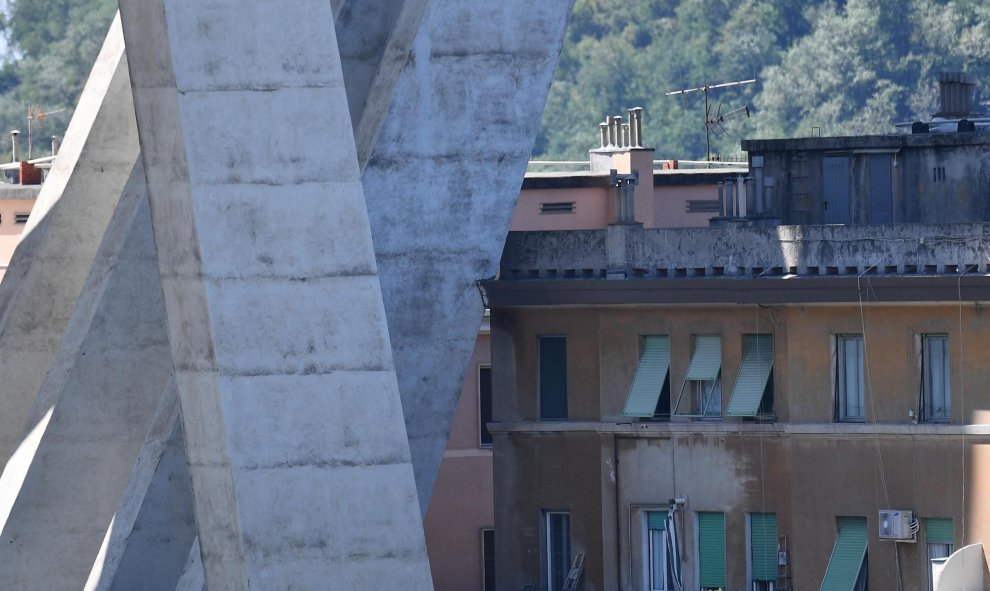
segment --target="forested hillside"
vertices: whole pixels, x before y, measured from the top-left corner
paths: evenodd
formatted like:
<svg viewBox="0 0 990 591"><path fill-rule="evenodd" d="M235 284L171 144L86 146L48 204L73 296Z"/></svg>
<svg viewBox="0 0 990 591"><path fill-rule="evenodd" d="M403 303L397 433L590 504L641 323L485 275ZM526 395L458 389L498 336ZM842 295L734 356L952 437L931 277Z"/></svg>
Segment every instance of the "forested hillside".
<svg viewBox="0 0 990 591"><path fill-rule="evenodd" d="M536 157L552 159L586 158L588 148L598 145L597 123L607 114L624 114L626 107L643 106L645 110L644 143L657 149L657 156L689 159L705 156L704 97L699 93L666 98L665 91L756 77L758 83L711 92L715 104L722 103L723 110L750 105L753 117L726 123L729 136L715 140L713 151L728 155L738 152L741 137L777 137L812 134L812 127L820 127L824 135L891 131L893 122L929 117L937 101L936 74L943 69L968 71L978 76L978 102L990 99L990 0L860 0L814 2L787 0L577 0L535 151Z"/></svg>
<svg viewBox="0 0 990 591"><path fill-rule="evenodd" d="M736 152L741 137L774 137L810 134L813 127L821 127L823 135L889 131L893 122L927 117L935 105L937 71L962 70L975 74L979 80L978 102L990 101L990 0L577 0L535 151L536 157L556 159L582 158L598 140L597 124L607 114L622 114L631 106L645 106L645 143L656 148L658 157L696 158L704 155L703 96L698 93L666 98L665 91L756 77L757 84L712 91L713 102L725 110L749 105L753 117L727 122L728 136L715 139L714 152L730 155ZM36 154L47 154L49 135L62 134L116 8L116 0L9 0L2 24L9 48L0 71L0 147L9 151L8 129L26 130L28 105L37 104L45 110L68 109L37 124Z"/></svg>
<svg viewBox="0 0 990 591"><path fill-rule="evenodd" d="M2 162L9 158L10 143L9 130L18 129L22 131L21 141L22 155L27 155L27 114L29 105L38 105L45 112L67 109L35 122L34 157L50 154L50 135L63 135L78 97L101 46L117 7L117 0L9 0L2 24L8 47L0 73L0 144L4 152Z"/></svg>

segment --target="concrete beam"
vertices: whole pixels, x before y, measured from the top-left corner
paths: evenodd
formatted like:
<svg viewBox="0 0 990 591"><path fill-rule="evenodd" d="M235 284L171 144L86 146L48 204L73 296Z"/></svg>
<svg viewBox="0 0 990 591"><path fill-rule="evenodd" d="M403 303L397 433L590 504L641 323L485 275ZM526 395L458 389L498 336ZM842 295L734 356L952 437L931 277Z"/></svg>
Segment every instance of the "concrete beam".
<svg viewBox="0 0 990 591"><path fill-rule="evenodd" d="M474 282L495 274L560 51L573 0L507 0L494 3L487 0L432 0L395 88L395 96L362 177L416 477L421 511L425 514L449 433L450 423L484 310Z"/></svg>
<svg viewBox="0 0 990 591"><path fill-rule="evenodd" d="M363 1L343 2L335 12L335 26L349 108L354 129L354 136L360 169L364 169L391 103L400 72L406 64L427 5L427 0L377 0L373 2Z"/></svg>
<svg viewBox="0 0 990 591"><path fill-rule="evenodd" d="M195 542L197 534L193 512L192 489L184 446L175 382L171 379L163 396L111 524L105 536L102 548L84 589L88 591L125 591L135 589L146 591L175 591L188 564L192 550L199 561L199 545ZM202 581L201 562L199 572Z"/></svg>
<svg viewBox="0 0 990 591"><path fill-rule="evenodd" d="M126 485L171 372L163 306L143 175L138 165L112 219L59 348L28 417L27 432L0 477L0 578L16 589L77 590L90 571Z"/></svg>
<svg viewBox="0 0 990 591"><path fill-rule="evenodd" d="M25 229L25 236L14 254L0 290L0 409L0 465L5 465L20 443L30 409L56 352L112 216L138 158L138 144L120 24L115 20L91 73L66 134L63 147L43 187Z"/></svg>
<svg viewBox="0 0 990 591"><path fill-rule="evenodd" d="M430 578L403 423L330 8L325 1L249 3L221 0L199 2L122 0L121 10L129 51L134 98L150 197L207 586L212 589L285 588L430 588ZM280 40L257 52L257 39Z"/></svg>

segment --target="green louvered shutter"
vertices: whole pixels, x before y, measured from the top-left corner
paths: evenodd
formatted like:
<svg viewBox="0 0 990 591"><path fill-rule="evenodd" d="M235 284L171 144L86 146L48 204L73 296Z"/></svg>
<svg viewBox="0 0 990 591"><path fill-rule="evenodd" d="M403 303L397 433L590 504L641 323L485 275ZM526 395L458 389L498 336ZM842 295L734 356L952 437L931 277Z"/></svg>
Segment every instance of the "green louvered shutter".
<svg viewBox="0 0 990 591"><path fill-rule="evenodd" d="M839 521L839 530L835 543L821 587L821 591L852 591L856 582L866 556L867 546L867 522L865 517L841 517Z"/></svg>
<svg viewBox="0 0 990 591"><path fill-rule="evenodd" d="M655 415L657 404L669 367L670 353L669 340L667 336L644 336L643 352L631 386L623 413L625 416L650 418Z"/></svg>
<svg viewBox="0 0 990 591"><path fill-rule="evenodd" d="M719 512L698 512L699 540L699 560L700 582L701 587L724 588L726 579L724 514Z"/></svg>
<svg viewBox="0 0 990 591"><path fill-rule="evenodd" d="M930 518L925 520L926 526L925 539L926 543L949 544L953 544L954 528L952 519L942 518Z"/></svg>
<svg viewBox="0 0 990 591"><path fill-rule="evenodd" d="M690 380L710 381L716 379L720 370L721 360L721 340L719 335L697 335L694 339L694 349L685 379Z"/></svg>
<svg viewBox="0 0 990 591"><path fill-rule="evenodd" d="M651 511L647 513L648 530L665 530L666 524L667 514L663 512Z"/></svg>
<svg viewBox="0 0 990 591"><path fill-rule="evenodd" d="M751 565L753 579L757 581L777 581L777 532L776 515L772 513L752 513L750 517Z"/></svg>
<svg viewBox="0 0 990 591"><path fill-rule="evenodd" d="M746 335L744 342L744 354L741 366L726 413L727 416L750 417L756 416L772 369L774 352L772 335Z"/></svg>
<svg viewBox="0 0 990 591"><path fill-rule="evenodd" d="M568 415L567 396L566 338L561 336L541 336L539 344L539 357L540 419L566 419Z"/></svg>

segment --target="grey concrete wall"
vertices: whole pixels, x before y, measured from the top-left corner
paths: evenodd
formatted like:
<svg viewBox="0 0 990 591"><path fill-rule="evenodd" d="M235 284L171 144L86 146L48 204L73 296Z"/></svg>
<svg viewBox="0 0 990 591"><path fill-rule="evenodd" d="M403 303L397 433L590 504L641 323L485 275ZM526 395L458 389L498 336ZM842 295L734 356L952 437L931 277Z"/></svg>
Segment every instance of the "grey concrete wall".
<svg viewBox="0 0 990 591"><path fill-rule="evenodd" d="M206 583L212 589L398 587L428 589L430 580L396 381L329 4L315 1L294 4L215 1L194 4L166 2L123 2L121 8L132 71L132 85L148 183L193 488ZM264 53L252 50L256 38L281 39Z"/></svg>
<svg viewBox="0 0 990 591"><path fill-rule="evenodd" d="M494 275L557 61L572 1L556 0L535 3L516 0L495 3L479 0L437 0L431 2L408 60L399 77L393 101L362 179L368 208L418 490L421 511L426 511L450 428L450 423L483 310L474 281Z"/></svg>
<svg viewBox="0 0 990 591"><path fill-rule="evenodd" d="M5 464L19 444L28 414L65 330L113 213L137 160L138 144L122 37L116 20L94 66L66 134L61 153L49 174L25 229L25 236L15 252L0 288L0 378L4 385L0 397L0 464Z"/></svg>

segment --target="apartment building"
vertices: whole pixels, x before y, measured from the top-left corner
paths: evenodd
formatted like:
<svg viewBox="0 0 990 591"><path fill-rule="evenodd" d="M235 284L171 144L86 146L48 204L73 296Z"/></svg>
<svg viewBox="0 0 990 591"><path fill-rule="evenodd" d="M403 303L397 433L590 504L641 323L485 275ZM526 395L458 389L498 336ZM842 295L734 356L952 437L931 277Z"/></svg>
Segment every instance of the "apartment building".
<svg viewBox="0 0 990 591"><path fill-rule="evenodd" d="M536 164L523 182L512 225L513 231L602 231L608 227L613 183L624 183L640 211L656 212L659 217L649 225L703 227L718 206L718 183L744 175L746 166L694 169L669 161L654 161L654 151L633 145L632 137L620 147L606 137L582 171L553 172L553 166ZM492 375L489 320L483 322L455 413L447 448L424 524L435 590L442 591L490 590L508 588L495 575L495 535L492 433L486 428L492 419ZM610 173L615 166L616 178Z"/></svg>
<svg viewBox="0 0 990 591"><path fill-rule="evenodd" d="M575 558L583 556L580 590L743 590L982 589L987 566L981 543L990 535L990 373L988 304L990 290L990 135L961 124L946 134L918 128L915 134L743 142L750 163L744 178L725 173L703 228L659 224L699 205L656 201L644 213L614 173L606 203L611 223L599 229L530 229L509 233L500 275L483 285L491 310L494 411L496 574L499 589L561 589ZM618 169L625 156L602 147L603 168ZM587 180L581 175L555 182L580 188Z"/></svg>

